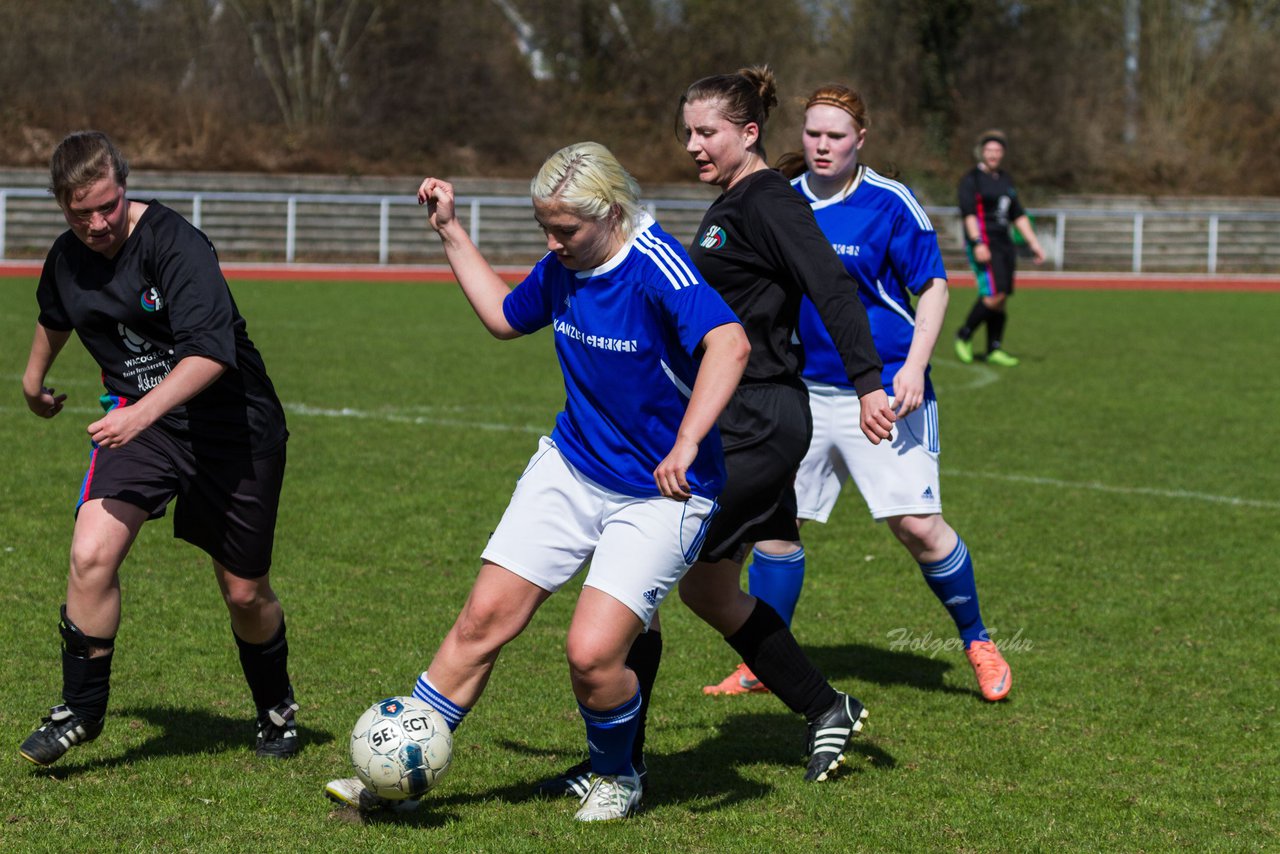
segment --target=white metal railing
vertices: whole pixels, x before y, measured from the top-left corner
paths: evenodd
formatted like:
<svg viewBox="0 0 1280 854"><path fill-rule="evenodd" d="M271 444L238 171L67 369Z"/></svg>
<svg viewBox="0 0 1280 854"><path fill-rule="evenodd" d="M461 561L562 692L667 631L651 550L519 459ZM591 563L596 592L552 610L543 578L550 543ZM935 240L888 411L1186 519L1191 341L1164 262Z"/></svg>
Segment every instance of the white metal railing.
<svg viewBox="0 0 1280 854"><path fill-rule="evenodd" d="M1205 262L1207 272L1213 274L1217 272L1220 249L1220 222L1273 222L1276 226L1272 239L1280 243L1280 212L1246 211L1155 210L1059 208L1055 209L1029 209L1027 213L1043 222L1052 218L1054 226L1052 259L1056 270L1063 271L1066 254L1066 237L1068 220L1107 219L1128 220L1131 224L1130 253L1132 273L1141 273L1143 268L1145 227L1148 219L1203 221L1207 226ZM926 206L925 210L932 217L959 217L955 208ZM958 231L957 238L963 238Z"/></svg>
<svg viewBox="0 0 1280 854"><path fill-rule="evenodd" d="M410 196L365 194L144 190L134 196L190 203L192 224L202 229L206 202L225 202L284 205L284 259L288 264L296 261L300 227L298 205L334 204L348 209L373 208L377 224L378 264L389 264L393 207L417 208L416 198ZM1216 274L1221 250L1220 226L1224 222L1262 222L1276 224L1274 244L1280 245L1280 212L1102 209L1062 208L1028 210L1042 224L1053 222L1052 253L1054 269L1063 270L1066 259L1066 235L1070 220L1115 219L1131 221L1131 270L1138 274L1143 268L1144 233L1148 220L1171 219L1206 222L1208 236L1204 250L1205 270ZM532 207L528 196L474 196L458 196L457 206L469 212L469 232L473 241L480 246L486 208ZM5 259L10 215L9 198L48 198L47 190L34 188L0 188L0 260ZM645 208L657 218L663 210L705 210L709 202L699 200L659 199L644 201ZM954 207L926 206L925 211L937 222L950 221L954 223L956 242L960 242L958 213Z"/></svg>
<svg viewBox="0 0 1280 854"><path fill-rule="evenodd" d="M298 238L298 204L332 204L360 207L376 206L378 213L378 256L380 265L388 263L390 248L391 206L418 208L416 197L395 195L213 191L207 192L144 189L133 191L134 197L143 197L166 201L183 201L191 204L191 222L198 228L203 228L204 202L234 202L284 205L285 233L283 251L286 263L293 263L296 258ZM469 233L478 246L481 241L481 228L484 207L533 207L528 196L459 196L456 200L457 207L470 210ZM0 188L0 260L3 260L8 218L4 215L6 198L49 198L48 190L32 188ZM708 204L704 202L687 200L661 200L645 202L651 213L661 209L703 210Z"/></svg>

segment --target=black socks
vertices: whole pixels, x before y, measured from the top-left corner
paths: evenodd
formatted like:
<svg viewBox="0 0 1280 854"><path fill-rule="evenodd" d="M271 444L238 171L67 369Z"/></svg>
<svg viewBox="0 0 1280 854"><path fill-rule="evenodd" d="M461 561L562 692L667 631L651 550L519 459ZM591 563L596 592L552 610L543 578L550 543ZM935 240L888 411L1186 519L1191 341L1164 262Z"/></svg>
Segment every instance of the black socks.
<svg viewBox="0 0 1280 854"><path fill-rule="evenodd" d="M64 650L62 654L63 688L62 694L64 702L78 717L87 722L96 723L104 720L108 705L113 652L97 657L78 656Z"/></svg>
<svg viewBox="0 0 1280 854"><path fill-rule="evenodd" d="M992 313L980 296L971 309L967 318L957 334L962 340L970 340L983 323L987 322Z"/></svg>
<svg viewBox="0 0 1280 854"><path fill-rule="evenodd" d="M986 305L980 296L972 308L962 327L957 331L957 337L965 341L969 341L983 324L987 324L988 352L1000 349L1007 317L1006 312L993 310Z"/></svg>
<svg viewBox="0 0 1280 854"><path fill-rule="evenodd" d="M988 352L994 351L1000 349L1003 337L1003 333L1008 315L1002 311L989 311L989 316L987 321L988 331Z"/></svg>
<svg viewBox="0 0 1280 854"><path fill-rule="evenodd" d="M813 720L832 706L837 698L837 693L803 652L787 626L774 609L762 600L758 600L755 609L741 628L726 639L756 676L793 711L805 716L806 720Z"/></svg>
<svg viewBox="0 0 1280 854"><path fill-rule="evenodd" d="M627 666L635 672L638 680L641 702L638 717L639 722L636 732L632 754L633 763L642 759L645 739L647 714L653 689L660 663L663 645L662 633L653 629L639 635L633 643L629 651L625 662Z"/></svg>
<svg viewBox="0 0 1280 854"><path fill-rule="evenodd" d="M271 639L262 644L251 644L236 636L233 631L239 651L240 662L251 691L255 705L259 710L270 709L282 703L289 694L290 684L287 669L288 646L283 616L278 631Z"/></svg>

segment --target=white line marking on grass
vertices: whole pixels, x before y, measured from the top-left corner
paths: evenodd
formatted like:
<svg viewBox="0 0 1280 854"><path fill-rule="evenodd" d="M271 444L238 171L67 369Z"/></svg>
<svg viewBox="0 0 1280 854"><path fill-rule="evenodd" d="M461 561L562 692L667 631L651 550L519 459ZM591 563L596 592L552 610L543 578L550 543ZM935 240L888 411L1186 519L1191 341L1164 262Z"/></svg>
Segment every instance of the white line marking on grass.
<svg viewBox="0 0 1280 854"><path fill-rule="evenodd" d="M52 385L59 390L66 388L96 388L101 391L103 387L100 381L88 379L66 378L60 378L56 376L46 379L45 385ZM7 383L15 383L20 385L23 379L23 374L12 373L4 375L3 381Z"/></svg>
<svg viewBox="0 0 1280 854"><path fill-rule="evenodd" d="M454 427L492 431L522 432L542 435L547 432L546 428L523 425L506 424L491 422L481 422L452 418L444 418L433 416L413 416L403 415L393 412L372 412L347 408L336 409L315 407L306 404L286 403L284 407L287 413L305 416L377 420L392 423Z"/></svg>
<svg viewBox="0 0 1280 854"><path fill-rule="evenodd" d="M101 418L106 414L100 405L90 406L65 406L58 417L73 416L83 416L89 419L84 422L85 426ZM26 406L0 406L0 414L6 414L13 413L25 415L33 415Z"/></svg>
<svg viewBox="0 0 1280 854"><path fill-rule="evenodd" d="M294 403L284 403L285 413L307 417L342 418L376 420L391 423L465 428L475 430L530 433L541 436L549 433L549 427L500 423L422 415L407 415L394 411L366 411L349 408L333 409ZM66 406L61 413L67 415L91 416L97 419L105 414L101 407L76 407ZM28 413L25 407L0 405L0 413ZM430 407L414 407L409 411L430 411ZM464 411L464 407L448 407L456 411Z"/></svg>
<svg viewBox="0 0 1280 854"><path fill-rule="evenodd" d="M963 365L949 360L936 360L931 363L931 377L940 366L945 366L943 383L938 384L940 394L944 395L956 391L971 390L987 386L999 381L1001 377L1001 372L982 364ZM950 378L958 373L968 375L967 381L959 382L953 382Z"/></svg>
<svg viewBox="0 0 1280 854"><path fill-rule="evenodd" d="M953 469L945 469L944 474L1059 487L1082 490L1134 495L1146 495L1158 497L1187 499L1236 506L1270 509L1280 509L1280 501L1260 500L1218 495L1182 490L1172 490L1142 487L1132 487L1114 486L1097 482L1077 482L1043 477L983 472L958 471Z"/></svg>
<svg viewBox="0 0 1280 854"><path fill-rule="evenodd" d="M1036 476L944 469L944 475L986 479L1078 490L1190 500L1233 506L1280 510L1280 501L1242 498L1184 490L1116 486L1094 481L1072 481ZM394 423L448 427L487 431L527 433L541 436L548 433L547 428L527 425L507 424L423 415L409 416L393 411L367 411L348 408L326 408L288 402L284 407L287 413L305 417L365 419ZM63 410L66 414L97 416L102 414L101 408L69 407ZM26 413L25 407L0 406L0 413ZM413 407L413 411L421 411L423 407ZM458 407L447 407L454 411Z"/></svg>
<svg viewBox="0 0 1280 854"><path fill-rule="evenodd" d="M1114 486L1097 482L1076 482L1043 477L983 472L969 472L946 469L945 474L1001 480L1005 481L1111 493L1187 499L1234 506L1280 509L1280 502L1209 494L1184 490L1171 490L1141 487ZM340 409L324 409L301 404L285 404L286 411L305 416L343 417L386 420L392 422L500 431L526 432L541 435L547 432L545 428L469 421L462 419L431 416L410 416L381 412L368 412L346 408ZM983 385L998 380L998 372L984 366L977 366L992 377L978 382ZM414 407L413 411L421 411L422 407Z"/></svg>

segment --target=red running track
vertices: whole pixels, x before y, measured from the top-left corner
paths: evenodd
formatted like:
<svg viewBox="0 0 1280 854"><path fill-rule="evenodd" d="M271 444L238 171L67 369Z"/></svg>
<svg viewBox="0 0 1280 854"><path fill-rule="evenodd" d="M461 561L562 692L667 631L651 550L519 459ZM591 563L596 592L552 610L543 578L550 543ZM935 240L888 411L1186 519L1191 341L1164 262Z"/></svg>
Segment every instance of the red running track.
<svg viewBox="0 0 1280 854"><path fill-rule="evenodd" d="M1017 274L1017 288L1079 290L1148 290L1171 291L1280 292L1280 275L1072 273L1024 271ZM399 266L395 265L259 264L230 262L223 265L224 275L233 280L413 282L453 282L453 276L447 265ZM36 277L41 274L42 261L0 261L0 277ZM504 279L517 283L527 272L529 267L501 266L496 269ZM952 273L948 281L954 287L974 287L972 273Z"/></svg>

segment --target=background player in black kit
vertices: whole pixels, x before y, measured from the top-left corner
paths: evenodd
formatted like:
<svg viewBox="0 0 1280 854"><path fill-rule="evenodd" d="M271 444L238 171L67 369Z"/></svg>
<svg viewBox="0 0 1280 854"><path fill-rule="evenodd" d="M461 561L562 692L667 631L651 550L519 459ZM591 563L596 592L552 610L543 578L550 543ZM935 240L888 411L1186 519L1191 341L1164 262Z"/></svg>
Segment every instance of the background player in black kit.
<svg viewBox="0 0 1280 854"><path fill-rule="evenodd" d="M1005 303L1013 291L1016 253L1009 229L1011 223L1017 228L1032 253L1034 264L1043 263L1045 256L1030 221L1019 200L1010 175L1001 166L1007 147L1007 138L1000 130L989 130L980 135L975 153L979 163L962 177L958 191L969 262L975 274L979 296L957 336L955 347L958 358L966 364L973 361L972 336L983 323L987 324L988 349L986 361L1006 368L1016 366L1020 360L1001 349L1007 317Z"/></svg>
<svg viewBox="0 0 1280 854"><path fill-rule="evenodd" d="M180 215L157 203L126 199L127 163L105 134L91 131L71 134L58 145L51 160L51 189L70 228L56 240L47 257L37 290L39 314L22 388L28 407L45 419L61 412L66 396L44 385L49 370L73 330L103 371L105 416L87 426L93 449L76 510L66 602L61 611L63 699L19 748L22 756L39 765L50 765L75 745L93 740L101 733L108 704L111 663L120 616L119 569L144 521L161 516L175 497L174 534L209 553L228 610L242 665L257 709L256 754L280 759L297 753L296 709L287 669L287 646L282 608L268 580L287 436L283 410L223 277L212 244Z"/></svg>
<svg viewBox="0 0 1280 854"><path fill-rule="evenodd" d="M752 349L740 385L719 419L728 476L698 561L679 583L680 599L721 634L766 685L793 711L805 716L809 729L806 781L822 781L843 759L845 746L867 715L861 702L834 689L804 654L782 618L769 605L740 589L742 562L756 540L798 537L793 480L809 445L812 426L806 388L800 378L800 359L792 344L802 296L810 297L834 340L850 380L861 398L861 427L871 442L889 438L895 417L879 379L881 366L856 286L819 227L808 204L764 158L763 127L770 109L777 104L775 78L767 65L697 80L680 98L678 123L701 180L722 190L705 215L689 253L697 268L743 322ZM641 681L642 698L648 699L658 666L662 643L655 625L634 643L627 663ZM582 794L581 764L538 786L541 794ZM634 763L640 770L644 728L637 733Z"/></svg>

